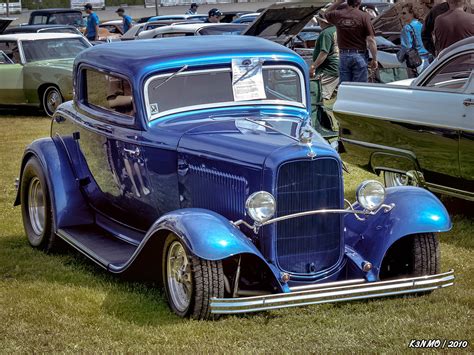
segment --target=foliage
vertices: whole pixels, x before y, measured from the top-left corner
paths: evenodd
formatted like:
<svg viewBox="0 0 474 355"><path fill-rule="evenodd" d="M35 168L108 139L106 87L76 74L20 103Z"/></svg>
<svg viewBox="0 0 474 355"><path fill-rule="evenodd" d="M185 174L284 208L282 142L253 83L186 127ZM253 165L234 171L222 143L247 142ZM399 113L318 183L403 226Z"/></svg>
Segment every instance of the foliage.
<svg viewBox="0 0 474 355"><path fill-rule="evenodd" d="M61 351L94 353L99 352L193 352L218 353L371 352L404 352L411 339L468 339L472 345L474 330L472 318L474 293L473 242L474 218L458 215L454 217L454 230L441 236L442 270L456 269L456 286L421 297L393 298L350 303L330 304L239 316L229 316L215 322L181 320L169 311L161 290L157 287L124 281L108 274L75 251L69 250L59 254L47 255L30 247L24 234L19 207L12 206L15 194L13 182L19 171L19 164L25 146L34 139L49 134L49 120L39 117L21 117L5 116L0 119L0 164L0 326L0 350L5 353L57 352ZM349 166L351 173L346 175L346 197L353 199L356 186L361 180L374 177L353 166Z"/></svg>

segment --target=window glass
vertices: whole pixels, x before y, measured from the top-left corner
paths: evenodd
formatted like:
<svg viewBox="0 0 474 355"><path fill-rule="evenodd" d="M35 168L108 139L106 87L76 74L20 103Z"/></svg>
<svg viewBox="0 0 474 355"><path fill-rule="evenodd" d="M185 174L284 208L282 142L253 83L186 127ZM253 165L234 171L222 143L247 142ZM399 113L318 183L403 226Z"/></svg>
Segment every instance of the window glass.
<svg viewBox="0 0 474 355"><path fill-rule="evenodd" d="M9 62L7 59L3 60L2 64L11 64L11 62L16 63L16 64L21 62L20 57L18 46L16 41L1 41L0 44L0 51L2 51L4 55L8 57L10 60Z"/></svg>
<svg viewBox="0 0 474 355"><path fill-rule="evenodd" d="M46 24L48 19L48 17L43 15L37 15L33 17L32 25L33 24Z"/></svg>
<svg viewBox="0 0 474 355"><path fill-rule="evenodd" d="M130 84L127 80L92 70L85 70L86 88L86 104L98 107L106 110L130 116L134 116L135 112L134 111L133 98Z"/></svg>
<svg viewBox="0 0 474 355"><path fill-rule="evenodd" d="M441 88L444 90L461 91L466 84L471 73L474 69L474 53L466 53L455 58L439 69L428 81L425 85L426 87Z"/></svg>
<svg viewBox="0 0 474 355"><path fill-rule="evenodd" d="M188 36L192 36L195 34L191 33L165 33L160 36L164 38L173 37L179 37Z"/></svg>
<svg viewBox="0 0 474 355"><path fill-rule="evenodd" d="M82 14L79 12L73 12L69 13L58 13L51 15L50 19L49 20L49 24L59 24L68 25L81 26L83 25Z"/></svg>
<svg viewBox="0 0 474 355"><path fill-rule="evenodd" d="M214 26L206 27L203 28L198 31L200 35L239 35L247 26L239 24L234 24L236 25L223 25L219 26L219 25Z"/></svg>
<svg viewBox="0 0 474 355"><path fill-rule="evenodd" d="M158 77L150 81L147 89L150 107L153 107L153 113L157 113L189 106L214 104L213 103L234 102L232 83L232 75L230 71L207 71L209 72L192 73L188 73L184 75L178 75L167 81L168 76ZM274 68L264 68L262 70L266 100L272 100L296 102L304 104L302 96L300 78L296 71L292 69Z"/></svg>
<svg viewBox="0 0 474 355"><path fill-rule="evenodd" d="M90 47L90 46L84 38L76 37L78 38L58 38L29 41L22 41L23 51L27 62L56 59L64 59L75 58L81 51Z"/></svg>

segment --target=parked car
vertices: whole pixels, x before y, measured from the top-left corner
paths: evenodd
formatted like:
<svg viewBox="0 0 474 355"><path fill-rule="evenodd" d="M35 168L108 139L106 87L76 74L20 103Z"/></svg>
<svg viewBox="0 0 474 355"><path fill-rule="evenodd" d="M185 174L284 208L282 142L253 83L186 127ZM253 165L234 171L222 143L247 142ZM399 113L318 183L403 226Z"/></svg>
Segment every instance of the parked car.
<svg viewBox="0 0 474 355"><path fill-rule="evenodd" d="M230 23L242 16L245 15L252 13L251 11L223 11L220 19L220 23Z"/></svg>
<svg viewBox="0 0 474 355"><path fill-rule="evenodd" d="M63 8L56 8L54 9L48 9L36 10L31 12L28 25L59 24L64 25L71 25L77 27L83 27L82 13L80 10L76 10Z"/></svg>
<svg viewBox="0 0 474 355"><path fill-rule="evenodd" d="M256 18L258 18L260 14L260 13L256 12L258 13L250 13L244 14L237 18L232 21L232 23L241 24L249 24L254 22Z"/></svg>
<svg viewBox="0 0 474 355"><path fill-rule="evenodd" d="M247 28L247 25L243 24L225 23L188 23L184 24L177 24L161 27L147 31L142 31L137 37L137 39L165 38L168 37L191 36L200 35L237 35Z"/></svg>
<svg viewBox="0 0 474 355"><path fill-rule="evenodd" d="M79 54L74 65L75 98L58 108L52 120L51 136L34 141L26 150L22 161L16 205L21 204L23 221L30 245L50 251L61 238L111 273L162 280L170 307L178 316L208 319L220 314L257 311L319 303L430 291L453 284L453 271L439 274L439 248L435 233L450 230L451 222L443 205L428 191L414 187L384 188L380 182L364 181L357 192L358 203L344 205L342 163L335 150L307 126L310 105L307 65L295 52L269 41L245 36L196 36L143 41L117 42L94 47Z"/></svg>
<svg viewBox="0 0 474 355"><path fill-rule="evenodd" d="M25 105L40 106L51 117L59 104L72 98L72 71L73 61L77 54L92 45L82 36L62 33L21 33L23 34L0 35L0 53L3 59L0 63L0 105Z"/></svg>
<svg viewBox="0 0 474 355"><path fill-rule="evenodd" d="M115 35L121 36L123 33L123 21L121 20L113 20L109 21L106 21L99 24L99 29L102 28L106 29L110 34Z"/></svg>
<svg viewBox="0 0 474 355"><path fill-rule="evenodd" d="M154 16L150 18L149 18L147 22L162 21L166 21L168 20L177 22L178 21L185 21L190 20L203 21L207 20L208 16L203 14L196 14L194 15L166 15Z"/></svg>
<svg viewBox="0 0 474 355"><path fill-rule="evenodd" d="M417 78L385 86L373 84L344 84L340 86L334 111L341 127L341 142L344 153L344 158L378 174L383 174L386 186L414 185L425 187L434 192L450 195L474 201L474 147L473 143L474 121L474 38L471 37L455 44L440 54L436 60Z"/></svg>
<svg viewBox="0 0 474 355"><path fill-rule="evenodd" d="M10 27L4 30L2 34L26 33L60 33L81 34L77 27L69 25L26 25L20 26Z"/></svg>
<svg viewBox="0 0 474 355"><path fill-rule="evenodd" d="M143 23L139 23L128 30L121 38L121 40L132 40L137 39L140 33L147 31L149 31L163 27L168 26L175 24L188 24L203 23L204 21L193 19L189 20L166 20L152 21Z"/></svg>

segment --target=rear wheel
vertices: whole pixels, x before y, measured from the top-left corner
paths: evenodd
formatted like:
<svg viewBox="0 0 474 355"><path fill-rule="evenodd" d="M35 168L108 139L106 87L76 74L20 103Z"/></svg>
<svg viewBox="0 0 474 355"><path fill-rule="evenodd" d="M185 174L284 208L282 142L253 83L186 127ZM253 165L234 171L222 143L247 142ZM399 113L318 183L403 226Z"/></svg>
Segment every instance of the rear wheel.
<svg viewBox="0 0 474 355"><path fill-rule="evenodd" d="M415 234L404 238L395 243L388 251L383 261L380 273L380 280L395 278L406 277L413 277L427 275L433 275L440 272L440 252L438 239L434 233L423 233L421 234Z"/></svg>
<svg viewBox="0 0 474 355"><path fill-rule="evenodd" d="M63 102L63 98L58 88L54 86L48 86L44 91L42 97L42 107L46 114L51 117L54 113L59 105Z"/></svg>
<svg viewBox="0 0 474 355"><path fill-rule="evenodd" d="M37 158L33 157L28 160L23 170L20 187L21 189L21 206L24 228L31 246L48 251L52 251L56 247L57 239L53 231L53 220L52 206L42 167Z"/></svg>
<svg viewBox="0 0 474 355"><path fill-rule="evenodd" d="M210 261L191 256L183 242L177 238L174 234L170 234L167 238L163 251L163 278L165 291L170 308L178 315L182 317L188 317L196 319L211 319L217 317L210 313L210 304L211 298L216 297L222 298L224 295L224 277L222 263L221 261Z"/></svg>

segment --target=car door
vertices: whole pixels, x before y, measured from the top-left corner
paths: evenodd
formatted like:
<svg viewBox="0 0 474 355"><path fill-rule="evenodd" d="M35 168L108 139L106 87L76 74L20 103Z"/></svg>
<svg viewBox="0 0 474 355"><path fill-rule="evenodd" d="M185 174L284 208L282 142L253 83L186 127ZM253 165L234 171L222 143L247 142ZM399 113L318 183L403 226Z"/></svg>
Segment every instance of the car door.
<svg viewBox="0 0 474 355"><path fill-rule="evenodd" d="M442 64L421 84L428 89L443 95L447 100L442 112L446 117L446 125L447 131L444 127L437 131L441 136L458 138L458 159L453 159L450 164L445 160L443 165L442 161L431 160L426 157L427 164L425 166L431 176L426 176L428 183L443 185L447 189L452 189L451 193L456 194L456 190L464 191L473 193L474 167L474 92L473 88L474 56L474 50L472 49L454 55ZM450 156L455 145L453 140L452 144L446 145L438 144L433 147L440 152L449 151ZM453 171L458 169L458 174L454 175L450 174L442 175L435 173ZM430 186L435 190L439 186ZM456 160L458 160L459 167L457 168Z"/></svg>
<svg viewBox="0 0 474 355"><path fill-rule="evenodd" d="M464 110L461 135L460 138L460 162L461 178L464 180L463 189L470 194L472 199L474 199L474 70L472 68L469 81L466 87L464 100L463 101Z"/></svg>
<svg viewBox="0 0 474 355"><path fill-rule="evenodd" d="M1 78L0 83L0 102L3 104L21 104L25 102L25 97L23 85L23 78L24 74L23 70L23 66L20 55L20 51L17 41L0 41L0 50L3 54L3 59L0 63L0 74Z"/></svg>

